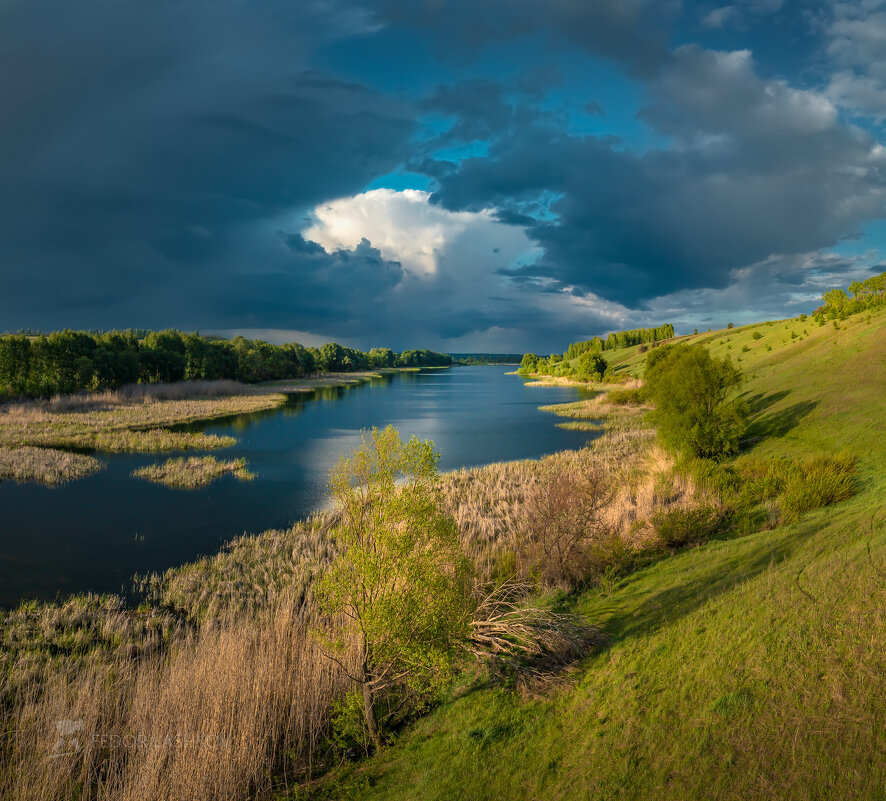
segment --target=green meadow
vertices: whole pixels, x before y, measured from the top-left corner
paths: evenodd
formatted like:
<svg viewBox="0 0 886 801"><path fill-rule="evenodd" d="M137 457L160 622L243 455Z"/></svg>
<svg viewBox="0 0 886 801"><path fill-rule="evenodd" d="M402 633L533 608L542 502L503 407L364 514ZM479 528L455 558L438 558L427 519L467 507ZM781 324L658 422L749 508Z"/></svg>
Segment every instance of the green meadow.
<svg viewBox="0 0 886 801"><path fill-rule="evenodd" d="M712 542L667 556L618 580L554 600L604 631L608 640L568 673L531 697L510 687L471 684L454 693L430 715L400 733L396 741L367 762L341 768L334 778L311 788L307 798L380 799L883 799L886 795L886 414L886 313L881 309L820 326L810 319L774 321L679 338L704 344L717 356L730 355L746 374L742 392L753 414L738 463L760 456L798 458L847 452L857 458L857 494L845 502L806 513L799 523ZM645 354L635 347L605 353L616 372L640 376Z"/></svg>

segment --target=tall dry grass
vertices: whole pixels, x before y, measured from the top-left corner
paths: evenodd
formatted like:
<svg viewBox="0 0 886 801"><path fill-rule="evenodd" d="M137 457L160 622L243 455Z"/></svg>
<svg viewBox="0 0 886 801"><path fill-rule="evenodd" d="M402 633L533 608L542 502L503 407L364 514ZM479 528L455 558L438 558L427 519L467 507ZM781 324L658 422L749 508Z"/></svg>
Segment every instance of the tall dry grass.
<svg viewBox="0 0 886 801"><path fill-rule="evenodd" d="M116 389L97 392L82 392L69 395L58 395L48 399L34 399L6 404L6 411L16 417L41 416L46 413L84 412L109 410L127 405L154 403L167 400L183 400L197 398L214 398L254 393L254 389L238 382L229 380L196 380L166 383L131 384Z"/></svg>
<svg viewBox="0 0 886 801"><path fill-rule="evenodd" d="M53 671L20 693L4 745L0 797L14 801L46 801L71 798L122 801L179 801L183 799L239 799L271 791L275 777L305 778L315 762L329 714L330 701L347 692L349 681L342 667L321 655L312 632L321 622L312 606L298 606L292 594L284 594L257 616L233 614L207 624L173 644L166 652L140 660L128 660L119 655L110 661L90 660L74 675Z"/></svg>

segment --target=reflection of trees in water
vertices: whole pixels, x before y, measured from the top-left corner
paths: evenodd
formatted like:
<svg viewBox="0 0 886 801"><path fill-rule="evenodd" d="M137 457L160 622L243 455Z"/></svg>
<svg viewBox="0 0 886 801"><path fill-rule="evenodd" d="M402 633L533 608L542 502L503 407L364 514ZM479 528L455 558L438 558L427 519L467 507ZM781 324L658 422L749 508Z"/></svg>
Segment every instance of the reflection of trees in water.
<svg viewBox="0 0 886 801"><path fill-rule="evenodd" d="M266 418L281 415L293 417L301 414L309 404L320 402L336 402L348 393L370 387L379 387L391 384L395 380L414 381L418 373L401 373L389 375L379 375L353 384L325 386L318 387L311 390L291 393L283 406L259 411L174 426L170 430L199 432L219 426L228 427L239 433Z"/></svg>

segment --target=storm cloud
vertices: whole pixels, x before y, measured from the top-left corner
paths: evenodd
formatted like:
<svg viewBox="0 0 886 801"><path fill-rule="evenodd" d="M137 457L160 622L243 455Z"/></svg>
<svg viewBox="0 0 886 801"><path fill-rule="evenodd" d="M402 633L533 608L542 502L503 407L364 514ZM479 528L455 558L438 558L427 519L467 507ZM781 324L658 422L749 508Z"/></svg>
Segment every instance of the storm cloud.
<svg viewBox="0 0 886 801"><path fill-rule="evenodd" d="M777 316L814 303L825 283L867 275L881 263L875 230L886 209L886 151L879 142L886 81L879 64L884 13L876 3L857 8L828 4L798 20L819 60L815 74L787 61L776 70L754 57L765 26L792 13L781 1L755 0L719 6L624 0L589 3L498 0L405 3L400 0L242 3L235 0L82 0L4 0L0 7L0 329L133 326L306 332L358 345L429 346L451 350L562 349L568 341L619 327L665 322L721 324L746 309Z"/></svg>

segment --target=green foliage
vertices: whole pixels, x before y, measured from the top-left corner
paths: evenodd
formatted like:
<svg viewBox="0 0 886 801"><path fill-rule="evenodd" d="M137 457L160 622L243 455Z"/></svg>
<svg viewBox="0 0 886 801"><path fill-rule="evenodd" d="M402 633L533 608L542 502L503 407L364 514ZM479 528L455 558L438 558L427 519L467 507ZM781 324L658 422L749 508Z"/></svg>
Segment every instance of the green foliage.
<svg viewBox="0 0 886 801"><path fill-rule="evenodd" d="M835 320L842 319L867 309L878 308L886 305L886 271L863 281L858 281L851 283L848 288L852 298L844 290L835 288L827 291L822 295L823 305L816 309L813 316L818 319L820 325L827 319Z"/></svg>
<svg viewBox="0 0 886 801"><path fill-rule="evenodd" d="M662 356L657 356L645 373L647 390L656 407L653 416L663 443L668 447L689 456L717 458L736 452L739 439L744 431L747 412L745 405L736 400L729 400L729 395L741 383L741 374L728 358L721 360L714 358L702 345L679 345L671 348Z"/></svg>
<svg viewBox="0 0 886 801"><path fill-rule="evenodd" d="M601 381L609 365L600 353L586 352L580 356L574 369L574 375L582 380L591 381Z"/></svg>
<svg viewBox="0 0 886 801"><path fill-rule="evenodd" d="M819 455L802 459L763 457L749 458L731 466L706 459L683 459L679 465L680 471L691 475L698 484L719 497L731 520L731 528L739 533L771 528L778 524L797 522L805 512L849 498L856 492L855 468L856 460L848 454L842 453L834 456Z"/></svg>
<svg viewBox="0 0 886 801"><path fill-rule="evenodd" d="M779 502L784 522L796 522L804 512L837 502L850 497L855 493L855 480L854 476L855 460L847 454L842 454L835 457L817 456L809 458L788 474Z"/></svg>
<svg viewBox="0 0 886 801"><path fill-rule="evenodd" d="M341 549L318 585L318 600L325 613L344 615L348 631L326 643L333 655L344 663L351 648L356 647L358 668L350 677L362 687L366 724L374 744L380 743L375 708L393 697L399 707L418 708L441 691L451 679L461 646L467 638L472 605L471 568L461 546L456 522L440 510L437 488L437 455L431 442L413 438L404 443L393 427L364 434L362 445L349 459L342 459L331 475L331 490L342 516L332 535Z"/></svg>
<svg viewBox="0 0 886 801"><path fill-rule="evenodd" d="M369 746L365 722L362 695L357 691L352 691L333 702L330 715L331 741L340 751L345 751L358 746L367 752Z"/></svg>
<svg viewBox="0 0 886 801"><path fill-rule="evenodd" d="M675 508L655 513L652 518L652 523L662 543L669 548L676 548L705 542L717 533L723 526L723 516L716 508L709 506L700 506L686 509Z"/></svg>
<svg viewBox="0 0 886 801"><path fill-rule="evenodd" d="M754 331L752 335L752 339L757 340L762 339L764 335L759 331L757 330L758 331Z"/></svg>
<svg viewBox="0 0 886 801"><path fill-rule="evenodd" d="M616 389L609 392L606 396L606 400L610 403L617 405L642 405L646 400L646 393L644 387L635 387L637 388Z"/></svg>
<svg viewBox="0 0 886 801"><path fill-rule="evenodd" d="M118 388L126 384L203 380L231 379L248 383L301 377L320 371L343 372L397 366L438 366L452 364L450 356L426 350L411 350L398 355L386 347L374 349L368 354L330 342L319 349L307 349L297 343L275 345L259 340L249 340L238 336L229 341L171 330L156 332L111 332L100 334L65 330L45 336L0 335L0 396L49 396L87 390L93 391Z"/></svg>

